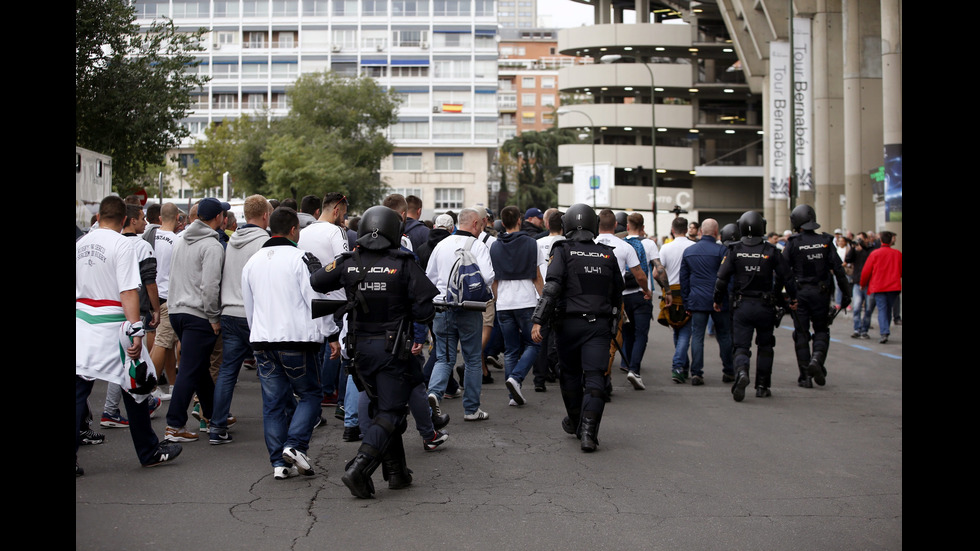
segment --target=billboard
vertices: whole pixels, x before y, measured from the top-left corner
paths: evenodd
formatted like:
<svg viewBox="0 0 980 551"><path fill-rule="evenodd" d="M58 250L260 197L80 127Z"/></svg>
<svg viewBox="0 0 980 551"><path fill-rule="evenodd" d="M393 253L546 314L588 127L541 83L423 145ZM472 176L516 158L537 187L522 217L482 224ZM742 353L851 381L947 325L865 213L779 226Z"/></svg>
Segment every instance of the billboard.
<svg viewBox="0 0 980 551"><path fill-rule="evenodd" d="M769 196L773 199L784 199L790 196L790 178L793 166L791 155L795 154L796 177L792 180L804 191L813 191L813 134L812 61L811 20L806 18L794 18L794 30L792 60L790 54L790 44L786 41L770 42L770 57L769 94L767 100L767 113L769 124L768 163L770 182Z"/></svg>
<svg viewBox="0 0 980 551"><path fill-rule="evenodd" d="M599 207L609 207L611 203L611 191L614 186L614 169L611 163L587 163L573 165L574 203L583 203Z"/></svg>

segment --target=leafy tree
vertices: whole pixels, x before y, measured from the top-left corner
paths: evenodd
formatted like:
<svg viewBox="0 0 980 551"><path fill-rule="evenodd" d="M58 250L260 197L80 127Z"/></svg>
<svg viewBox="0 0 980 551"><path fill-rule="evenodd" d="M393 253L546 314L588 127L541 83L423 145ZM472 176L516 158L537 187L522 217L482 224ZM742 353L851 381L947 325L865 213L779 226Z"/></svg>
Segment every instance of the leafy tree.
<svg viewBox="0 0 980 551"><path fill-rule="evenodd" d="M238 119L213 125L206 129L204 139L197 140L195 155L198 163L190 170L188 175L195 189L202 190L221 186L224 172L231 172L234 186L233 194L268 194L268 184L263 166L262 155L270 138L274 135L274 128L267 123L268 115L259 113L254 118L244 114Z"/></svg>
<svg viewBox="0 0 980 551"><path fill-rule="evenodd" d="M155 21L146 32L141 32L135 22L135 9L125 0L76 0L76 145L113 156L113 185L122 196L134 190L148 165L161 162L168 150L176 147L190 132L179 124L190 106L189 93L206 82L207 77L186 72L187 67L196 66L194 53L199 51L205 28L191 33L179 32L170 20Z"/></svg>
<svg viewBox="0 0 980 551"><path fill-rule="evenodd" d="M365 209L381 200L386 190L377 175L381 160L391 154L394 148L383 132L397 120L398 99L393 92L385 92L369 77L348 78L325 72L302 75L290 90L291 112L278 125L275 138L271 139L262 155L271 193L279 197L292 196L298 198L308 194L322 195L329 191L337 191L346 194L353 209Z"/></svg>
<svg viewBox="0 0 980 551"><path fill-rule="evenodd" d="M516 172L517 187L514 197L510 199L509 203L518 205L522 210L531 206L548 207L557 205L557 181L560 171L558 165L558 145L575 143L579 141L574 130L552 128L541 132L527 131L506 141L502 147L502 183L507 177L506 171Z"/></svg>

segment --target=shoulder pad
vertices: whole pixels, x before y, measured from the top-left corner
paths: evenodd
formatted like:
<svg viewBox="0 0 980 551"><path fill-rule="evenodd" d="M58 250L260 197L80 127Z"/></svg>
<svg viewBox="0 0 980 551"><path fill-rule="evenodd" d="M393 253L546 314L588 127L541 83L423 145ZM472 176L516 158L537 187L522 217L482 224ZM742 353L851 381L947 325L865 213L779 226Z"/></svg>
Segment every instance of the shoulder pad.
<svg viewBox="0 0 980 551"><path fill-rule="evenodd" d="M787 242L797 239L800 237L801 237L802 233L793 233L787 238Z"/></svg>
<svg viewBox="0 0 980 551"><path fill-rule="evenodd" d="M835 240L835 236L826 232L821 232L820 236L832 242Z"/></svg>
<svg viewBox="0 0 980 551"><path fill-rule="evenodd" d="M400 249L390 249L390 256L397 258L409 258L414 259L415 255L411 252Z"/></svg>

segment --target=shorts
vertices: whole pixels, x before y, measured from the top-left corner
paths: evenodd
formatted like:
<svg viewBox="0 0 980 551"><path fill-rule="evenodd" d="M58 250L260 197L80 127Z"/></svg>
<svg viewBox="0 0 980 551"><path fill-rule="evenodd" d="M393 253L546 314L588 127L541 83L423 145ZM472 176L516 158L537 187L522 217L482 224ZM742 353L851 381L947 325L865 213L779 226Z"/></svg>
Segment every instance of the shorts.
<svg viewBox="0 0 980 551"><path fill-rule="evenodd" d="M169 312L167 303L163 302L160 306L160 312L159 321L154 342L154 347L161 347L164 349L173 349L177 340L169 318Z"/></svg>
<svg viewBox="0 0 980 551"><path fill-rule="evenodd" d="M483 327L491 327L494 325L495 315L496 310L495 307L495 300L493 300L488 302L486 311L483 314Z"/></svg>

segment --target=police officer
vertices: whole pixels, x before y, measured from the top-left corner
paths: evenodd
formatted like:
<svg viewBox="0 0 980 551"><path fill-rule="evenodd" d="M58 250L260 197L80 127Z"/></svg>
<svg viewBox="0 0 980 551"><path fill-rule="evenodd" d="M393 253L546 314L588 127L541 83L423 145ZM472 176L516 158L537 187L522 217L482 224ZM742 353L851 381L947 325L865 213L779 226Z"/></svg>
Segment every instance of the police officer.
<svg viewBox="0 0 980 551"><path fill-rule="evenodd" d="M413 356L422 346L412 343L412 320L426 324L435 314L432 300L439 292L421 270L411 253L399 250L401 217L389 207L377 206L367 209L359 224L356 251L344 253L310 278L313 288L321 292L344 288L348 299L348 306L334 316L349 315L347 342L355 383L370 399L360 400L358 412L364 438L355 458L348 463L341 479L355 497L370 498L375 491L371 476L380 464L390 489L400 489L412 484L411 470L406 467L402 435L406 428L407 405L411 390L422 382L421 368Z"/></svg>
<svg viewBox="0 0 980 551"><path fill-rule="evenodd" d="M535 342L542 342L541 325L551 322L555 330L560 370L560 387L567 414L562 423L563 430L580 438L582 452L594 452L598 444L597 434L607 396L605 379L610 357L609 350L620 313L624 281L612 247L593 242L598 230L599 216L586 204L575 204L562 216L566 240L554 244L543 293L532 317L532 337Z"/></svg>
<svg viewBox="0 0 980 551"><path fill-rule="evenodd" d="M722 262L714 290L714 310L720 311L724 296L729 292L728 283L734 276L733 329L735 381L732 390L734 400L739 403L744 399L745 389L750 382L748 373L751 354L752 334L756 333L757 354L756 369L756 397L771 397L770 391L775 341L774 335L775 305L785 282L787 291L795 303L796 292L787 263L775 247L764 240L766 221L757 211L747 211L740 218L738 223L741 239L732 245Z"/></svg>
<svg viewBox="0 0 980 551"><path fill-rule="evenodd" d="M821 386L825 384L826 370L824 366L829 346L829 310L834 288L831 277L835 277L842 292L841 308L846 308L851 300L850 286L835 247L833 235L825 233L818 234L814 231L821 226L816 222L814 208L802 203L792 211L790 219L793 229L798 232L790 237L783 253L793 273L798 291L798 306L793 317L795 328L793 335L800 374L798 381L800 387L812 388L812 381ZM811 323L813 329L811 354Z"/></svg>

